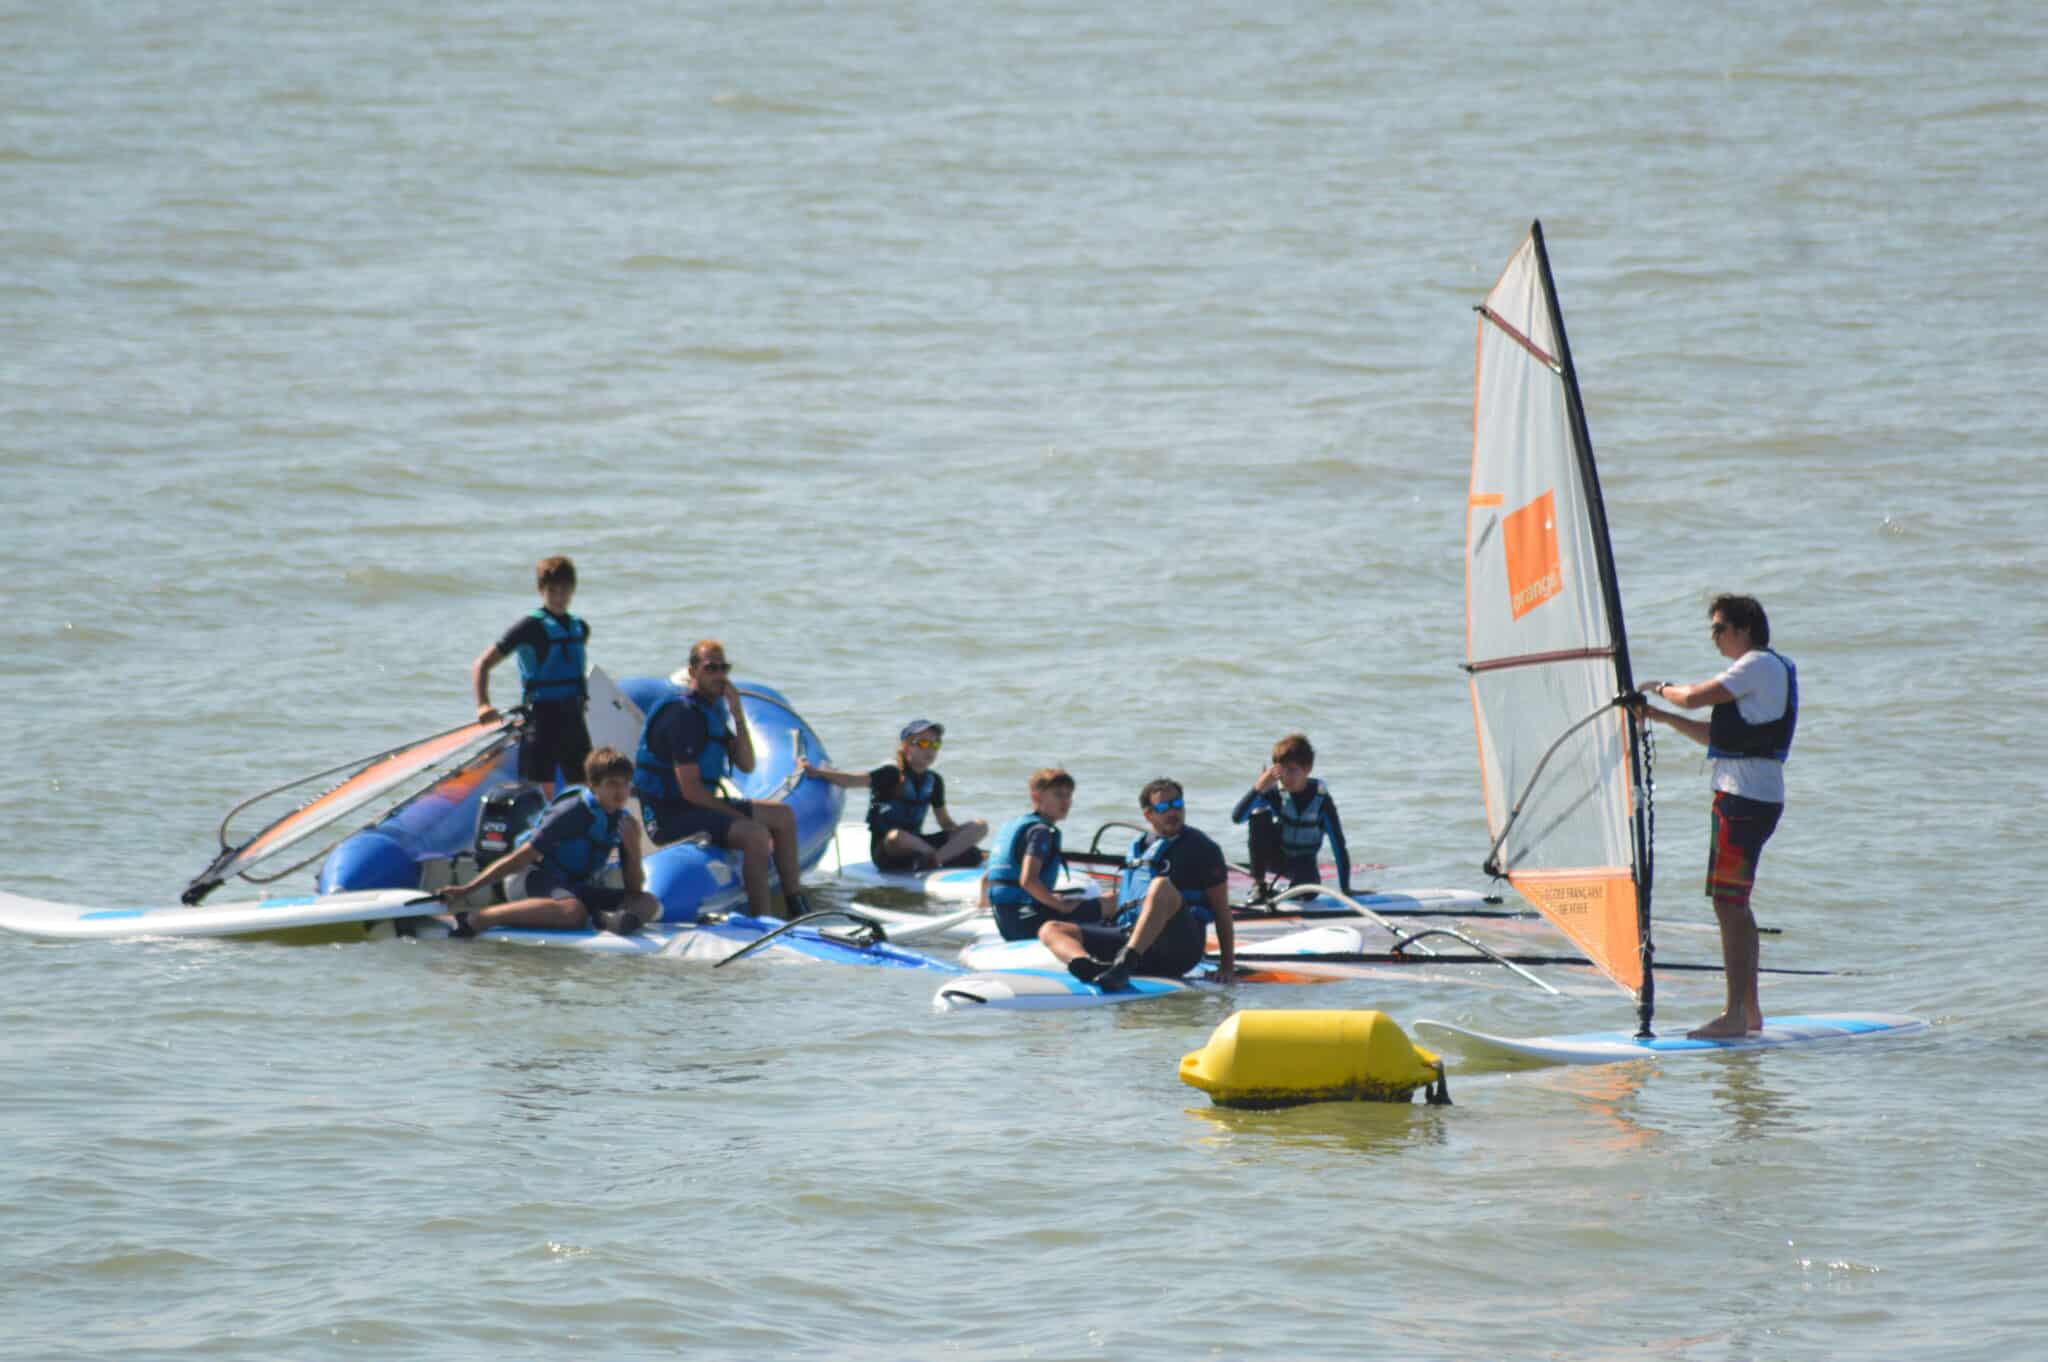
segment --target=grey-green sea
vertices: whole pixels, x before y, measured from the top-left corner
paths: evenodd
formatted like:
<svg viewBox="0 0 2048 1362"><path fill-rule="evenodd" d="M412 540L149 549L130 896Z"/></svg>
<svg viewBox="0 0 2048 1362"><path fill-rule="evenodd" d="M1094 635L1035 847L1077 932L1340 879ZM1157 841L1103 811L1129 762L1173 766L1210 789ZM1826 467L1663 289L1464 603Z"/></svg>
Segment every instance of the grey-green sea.
<svg viewBox="0 0 2048 1362"><path fill-rule="evenodd" d="M2040 1349L2048 1166L2038 691L2048 652L2043 370L2048 112L2040 14L2024 4L1583 5L900 3L140 3L0 6L0 734L0 889L105 907L174 901L239 797L467 717L469 662L531 604L534 560L571 554L595 659L615 676L669 673L700 636L791 698L844 767L883 762L908 718L939 719L954 814L1008 819L1040 765L1076 774L1074 837L1131 814L1146 779L1184 781L1195 824L1240 847L1227 813L1282 733L1307 731L1370 883L1484 889L1485 820L1465 681L1462 552L1476 303L1535 218L1543 220L1602 474L1636 676L1693 682L1717 672L1705 604L1721 590L1758 595L1803 684L1787 811L1758 882L1766 964L1838 971L1767 978L1768 1011L1905 1011L1937 1025L1896 1043L1451 1077L1453 1103L1223 1111L1177 1079L1178 1060L1238 1007L1363 1007L1515 1034L1627 1027L1623 994L1548 996L1503 977L1235 990L1074 1014L934 1016L932 976L751 961L733 969L456 943L0 942L0 1358L1597 1359L2026 1359ZM1706 780L1698 750L1666 735L1655 767L1659 956L1705 960ZM1712 1015L1716 981L1666 975L1660 1025Z"/></svg>

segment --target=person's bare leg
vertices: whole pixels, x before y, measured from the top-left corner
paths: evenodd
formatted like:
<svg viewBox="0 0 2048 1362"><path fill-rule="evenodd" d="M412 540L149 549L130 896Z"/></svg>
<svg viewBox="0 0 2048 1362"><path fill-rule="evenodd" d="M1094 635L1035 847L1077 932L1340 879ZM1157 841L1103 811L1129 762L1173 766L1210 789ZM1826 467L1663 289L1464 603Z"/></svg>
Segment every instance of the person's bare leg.
<svg viewBox="0 0 2048 1362"><path fill-rule="evenodd" d="M735 819L727 834L728 846L741 854L742 877L751 916L762 917L772 915L773 905L770 900L769 871L773 848L771 835L765 827L751 819Z"/></svg>
<svg viewBox="0 0 2048 1362"><path fill-rule="evenodd" d="M1037 938L1054 956L1057 961L1063 964L1087 955L1079 928L1073 924L1049 921L1041 925Z"/></svg>
<svg viewBox="0 0 2048 1362"><path fill-rule="evenodd" d="M884 835L882 844L885 851L897 858L932 865L937 865L937 851L928 840L916 834L900 829L891 829Z"/></svg>
<svg viewBox="0 0 2048 1362"><path fill-rule="evenodd" d="M573 899L543 898L528 898L471 911L468 915L473 930L481 931L493 927L523 927L560 930L572 930L584 926L586 916L582 905Z"/></svg>
<svg viewBox="0 0 2048 1362"><path fill-rule="evenodd" d="M980 844L988 834L988 827L985 821L974 820L956 826L933 853L935 862L940 865L950 864L954 859L971 848Z"/></svg>
<svg viewBox="0 0 2048 1362"><path fill-rule="evenodd" d="M1762 1029L1762 1016L1758 993L1760 945L1755 919L1745 899L1717 894L1713 901L1722 940L1726 998L1723 1014L1688 1033L1690 1038L1711 1039L1739 1037Z"/></svg>
<svg viewBox="0 0 2048 1362"><path fill-rule="evenodd" d="M790 896L802 893L801 874L798 856L797 831L793 810L780 802L762 801L755 803L752 820L762 826L771 837L774 863L783 894Z"/></svg>

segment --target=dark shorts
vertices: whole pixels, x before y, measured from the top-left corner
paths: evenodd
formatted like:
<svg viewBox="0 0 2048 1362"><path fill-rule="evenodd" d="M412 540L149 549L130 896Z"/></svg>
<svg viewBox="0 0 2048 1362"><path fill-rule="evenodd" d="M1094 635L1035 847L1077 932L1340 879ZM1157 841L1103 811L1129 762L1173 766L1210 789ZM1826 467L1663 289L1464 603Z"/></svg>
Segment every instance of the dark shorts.
<svg viewBox="0 0 2048 1362"><path fill-rule="evenodd" d="M581 784L584 780L584 764L592 748L582 701L536 703L529 708L520 739L518 768L521 779L537 782L553 781L559 765L563 784Z"/></svg>
<svg viewBox="0 0 2048 1362"><path fill-rule="evenodd" d="M886 849L883 843L884 833L871 831L870 851L871 859L879 870L891 872L909 871L923 868L920 857L897 855ZM980 847L969 847L942 864L948 868L966 868L980 865L983 859ZM942 845L950 834L936 829L928 833L920 831L913 834L930 844L935 850Z"/></svg>
<svg viewBox="0 0 2048 1362"><path fill-rule="evenodd" d="M1202 962L1207 943L1207 924L1191 913L1184 911L1175 915L1148 949L1131 957L1131 973L1156 977L1179 978ZM1132 929L1112 926L1081 926L1080 931L1084 947L1091 956L1105 961L1113 959L1129 939Z"/></svg>
<svg viewBox="0 0 2048 1362"><path fill-rule="evenodd" d="M729 831L737 818L751 818L754 806L750 800L729 800L724 802L723 810L713 810L686 803L656 804L643 800L648 836L659 847L702 834L714 845L723 848L729 847Z"/></svg>
<svg viewBox="0 0 2048 1362"><path fill-rule="evenodd" d="M625 901L626 893L624 889L600 883L569 885L562 883L550 870L537 866L527 872L526 895L537 898L574 898L588 913L595 914L618 909Z"/></svg>
<svg viewBox="0 0 2048 1362"><path fill-rule="evenodd" d="M1783 804L1753 800L1724 792L1715 792L1711 816L1712 831L1705 891L1709 897L1747 904L1752 890L1762 849L1775 830L1783 810Z"/></svg>
<svg viewBox="0 0 2048 1362"><path fill-rule="evenodd" d="M1069 915L1054 917L1034 902L1029 907L996 905L991 910L1002 938L1011 941L1035 939L1041 926L1050 921L1061 921L1081 926L1099 926L1101 922L1100 900L1077 903L1074 911Z"/></svg>

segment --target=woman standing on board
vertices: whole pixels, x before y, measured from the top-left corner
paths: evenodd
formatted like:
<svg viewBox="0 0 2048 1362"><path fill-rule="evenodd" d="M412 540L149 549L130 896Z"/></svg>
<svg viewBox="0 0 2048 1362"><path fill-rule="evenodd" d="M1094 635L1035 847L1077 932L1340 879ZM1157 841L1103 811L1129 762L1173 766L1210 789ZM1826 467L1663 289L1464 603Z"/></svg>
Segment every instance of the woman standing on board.
<svg viewBox="0 0 2048 1362"><path fill-rule="evenodd" d="M1694 1038L1736 1037L1761 1031L1764 1022L1758 994L1760 940L1750 903L1758 860L1784 809L1783 769L1797 722L1798 690L1795 664L1769 648L1769 623L1763 607L1751 596L1721 595L1709 606L1713 645L1733 664L1711 679L1690 685L1651 683L1642 689L1684 709L1713 706L1709 720L1684 717L1638 702L1638 711L1706 746L1712 762L1712 836L1706 890L1713 903L1722 936L1727 993L1724 1014L1689 1033Z"/></svg>

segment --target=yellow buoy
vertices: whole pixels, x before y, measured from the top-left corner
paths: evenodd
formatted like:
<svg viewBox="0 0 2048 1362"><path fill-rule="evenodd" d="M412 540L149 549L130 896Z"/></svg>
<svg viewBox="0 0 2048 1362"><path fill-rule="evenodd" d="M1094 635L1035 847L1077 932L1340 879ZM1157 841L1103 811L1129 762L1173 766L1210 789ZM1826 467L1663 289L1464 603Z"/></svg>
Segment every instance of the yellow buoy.
<svg viewBox="0 0 2048 1362"><path fill-rule="evenodd" d="M1178 1071L1183 1081L1209 1094L1219 1106L1263 1108L1331 1101L1409 1101L1417 1088L1426 1089L1431 1104L1450 1104L1439 1057L1412 1044L1395 1021L1375 1010L1248 1010L1235 1013L1216 1028L1206 1046L1183 1057Z"/></svg>

